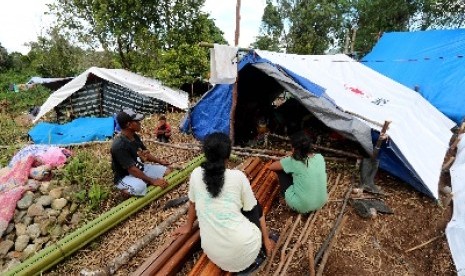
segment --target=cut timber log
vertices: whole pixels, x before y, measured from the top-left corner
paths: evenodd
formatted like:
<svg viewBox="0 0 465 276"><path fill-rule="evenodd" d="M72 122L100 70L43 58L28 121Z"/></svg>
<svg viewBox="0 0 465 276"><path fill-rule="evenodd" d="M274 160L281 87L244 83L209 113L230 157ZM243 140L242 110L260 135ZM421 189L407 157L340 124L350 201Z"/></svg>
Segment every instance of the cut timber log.
<svg viewBox="0 0 465 276"><path fill-rule="evenodd" d="M143 265L136 270L132 275L135 276L144 275L152 275L161 269L170 258L188 241L190 237L195 234L198 229L198 224L199 223L195 222L190 232L177 238L173 241L172 239L168 241L169 245L166 248L161 254L153 255L145 261Z"/></svg>
<svg viewBox="0 0 465 276"><path fill-rule="evenodd" d="M197 231L192 235L188 239L179 250L177 250L173 256L169 258L169 261L165 263L163 267L156 272L157 275L175 275L182 267L185 261L193 251L199 244L200 240L200 231L198 228ZM153 275L153 273L150 274Z"/></svg>

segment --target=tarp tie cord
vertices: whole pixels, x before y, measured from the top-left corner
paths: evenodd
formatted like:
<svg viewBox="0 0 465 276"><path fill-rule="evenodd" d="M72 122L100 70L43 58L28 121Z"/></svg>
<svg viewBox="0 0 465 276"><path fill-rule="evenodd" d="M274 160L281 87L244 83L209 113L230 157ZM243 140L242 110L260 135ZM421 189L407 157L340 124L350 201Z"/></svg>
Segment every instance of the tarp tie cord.
<svg viewBox="0 0 465 276"><path fill-rule="evenodd" d="M446 59L458 58L462 58L465 56L463 55L455 55L457 56L446 57L440 56L442 57L430 58L429 57L410 59L402 59L384 60L364 60L358 61L362 63L375 62L414 62L425 61L429 61L437 59L443 60ZM343 62L354 62L352 61L340 61Z"/></svg>

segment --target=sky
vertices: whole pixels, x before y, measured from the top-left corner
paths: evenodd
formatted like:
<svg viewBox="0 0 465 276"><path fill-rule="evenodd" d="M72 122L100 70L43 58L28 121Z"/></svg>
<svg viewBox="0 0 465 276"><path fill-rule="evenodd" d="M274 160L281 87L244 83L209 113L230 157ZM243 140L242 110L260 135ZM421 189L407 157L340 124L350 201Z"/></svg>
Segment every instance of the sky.
<svg viewBox="0 0 465 276"><path fill-rule="evenodd" d="M24 44L28 42L36 41L37 37L45 33L46 29L54 21L52 17L43 13L49 10L46 5L55 2L52 0L15 0L4 2L0 11L0 42L2 46L6 48L9 53L16 51L25 54L30 50ZM241 26L240 31L239 46L243 47L247 47L254 41L258 33L266 0L241 0ZM230 45L234 45L235 21L236 0L206 0L203 11L208 12L215 21L216 25L224 32L224 36Z"/></svg>

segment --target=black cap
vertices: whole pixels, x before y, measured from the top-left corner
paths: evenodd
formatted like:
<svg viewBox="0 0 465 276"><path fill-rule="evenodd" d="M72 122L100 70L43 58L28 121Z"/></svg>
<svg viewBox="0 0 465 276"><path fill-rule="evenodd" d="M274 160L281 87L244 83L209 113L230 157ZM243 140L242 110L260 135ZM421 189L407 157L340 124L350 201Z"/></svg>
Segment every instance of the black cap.
<svg viewBox="0 0 465 276"><path fill-rule="evenodd" d="M117 115L116 119L121 128L125 128L128 122L135 121L139 121L143 119L144 119L144 115L135 112L131 109L127 108L125 109L124 109L120 112Z"/></svg>

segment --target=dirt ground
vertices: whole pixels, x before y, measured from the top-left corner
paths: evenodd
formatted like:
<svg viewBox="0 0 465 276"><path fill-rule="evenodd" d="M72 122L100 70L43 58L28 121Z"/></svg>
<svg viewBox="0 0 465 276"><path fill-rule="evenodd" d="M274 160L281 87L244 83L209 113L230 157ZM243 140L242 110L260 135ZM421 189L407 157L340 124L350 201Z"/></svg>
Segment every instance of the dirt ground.
<svg viewBox="0 0 465 276"><path fill-rule="evenodd" d="M395 213L390 215L378 214L375 218L364 219L358 216L349 202L345 211L347 219L330 252L324 270L324 275L456 275L444 232L451 215L451 207L443 208L432 199L417 192L406 184L383 171L379 171L376 180L377 185L381 186L387 195L381 198ZM162 210L166 201L186 194L188 183L183 183L177 188L161 198L153 202L135 215L88 245L48 272L44 275L78 275L82 268L101 268L176 210ZM317 215L309 239L317 252L334 224L343 204L343 199L353 180L357 181L358 177L354 162L328 162L327 167L329 179L328 188L332 192L329 201ZM157 238L117 271L115 275L129 275L164 243L172 230L182 223L182 219ZM290 216L295 221L297 214L291 211L284 205L282 200L276 200L266 219L272 231L279 233ZM309 275L309 258L308 247L305 243L296 252L285 275ZM187 155L180 150L149 144L151 150L166 156ZM308 216L305 214L297 227L286 253L292 249ZM198 251L186 263L178 275L186 275L200 254ZM102 209L107 209L121 202L123 198L115 197ZM271 272L275 271L279 262L279 253L272 263ZM257 275L264 275L263 266ZM361 197L351 192L350 197ZM179 142L188 142L186 137ZM338 174L340 182L336 185ZM405 252L418 246L421 247ZM366 194L362 196L373 197Z"/></svg>

